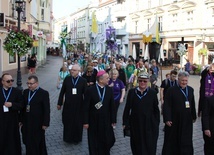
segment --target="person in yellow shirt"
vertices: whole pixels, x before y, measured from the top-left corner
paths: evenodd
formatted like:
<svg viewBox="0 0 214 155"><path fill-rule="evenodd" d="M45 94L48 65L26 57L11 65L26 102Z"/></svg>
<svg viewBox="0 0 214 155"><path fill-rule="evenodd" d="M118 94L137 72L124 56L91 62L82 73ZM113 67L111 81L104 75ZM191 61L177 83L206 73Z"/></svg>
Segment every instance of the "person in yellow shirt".
<svg viewBox="0 0 214 155"><path fill-rule="evenodd" d="M137 78L139 74L139 73L146 72L147 72L147 70L144 65L143 61L141 61L137 64L139 64L139 67L135 69L134 74L133 82L133 86L136 87L137 85Z"/></svg>

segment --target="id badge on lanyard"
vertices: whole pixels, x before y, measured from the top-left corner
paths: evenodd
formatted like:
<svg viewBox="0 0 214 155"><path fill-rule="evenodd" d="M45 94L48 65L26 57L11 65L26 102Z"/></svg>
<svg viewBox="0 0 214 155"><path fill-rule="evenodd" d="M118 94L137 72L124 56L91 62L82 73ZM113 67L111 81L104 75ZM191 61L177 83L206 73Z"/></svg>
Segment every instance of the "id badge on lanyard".
<svg viewBox="0 0 214 155"><path fill-rule="evenodd" d="M9 108L4 105L3 106L3 111L5 112L9 112Z"/></svg>
<svg viewBox="0 0 214 155"><path fill-rule="evenodd" d="M3 88L2 89L5 100L5 102L7 102L10 96L12 89L11 87L10 90L7 96L6 95L6 94ZM3 112L9 112L9 108L4 105L3 106Z"/></svg>
<svg viewBox="0 0 214 155"><path fill-rule="evenodd" d="M185 106L186 108L190 108L190 104L189 101L185 101Z"/></svg>

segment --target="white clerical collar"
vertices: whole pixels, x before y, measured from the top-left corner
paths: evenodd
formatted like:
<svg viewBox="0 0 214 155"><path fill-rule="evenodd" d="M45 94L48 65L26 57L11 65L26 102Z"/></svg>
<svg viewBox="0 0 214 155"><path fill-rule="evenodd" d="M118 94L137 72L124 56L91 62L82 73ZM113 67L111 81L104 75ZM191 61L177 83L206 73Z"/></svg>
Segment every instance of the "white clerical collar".
<svg viewBox="0 0 214 155"><path fill-rule="evenodd" d="M40 87L36 87L34 90L30 90L33 92L38 90L39 88Z"/></svg>
<svg viewBox="0 0 214 155"><path fill-rule="evenodd" d="M10 89L12 87L7 88L3 86L3 89L6 90Z"/></svg>
<svg viewBox="0 0 214 155"><path fill-rule="evenodd" d="M101 86L97 81L96 83L99 87L104 88L106 86Z"/></svg>

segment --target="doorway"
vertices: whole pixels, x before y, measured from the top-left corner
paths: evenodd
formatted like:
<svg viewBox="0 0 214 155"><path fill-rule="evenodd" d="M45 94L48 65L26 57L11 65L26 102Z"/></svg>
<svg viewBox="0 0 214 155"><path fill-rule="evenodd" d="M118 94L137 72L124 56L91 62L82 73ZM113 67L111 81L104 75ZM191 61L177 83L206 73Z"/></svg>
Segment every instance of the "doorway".
<svg viewBox="0 0 214 155"><path fill-rule="evenodd" d="M151 42L153 43L149 43L149 52L150 60L155 59L157 63L158 60L158 56L159 58L161 44L155 43L157 42Z"/></svg>
<svg viewBox="0 0 214 155"><path fill-rule="evenodd" d="M136 51L136 58L139 58L140 52L140 42L133 42L132 44L132 48L134 44L135 45Z"/></svg>

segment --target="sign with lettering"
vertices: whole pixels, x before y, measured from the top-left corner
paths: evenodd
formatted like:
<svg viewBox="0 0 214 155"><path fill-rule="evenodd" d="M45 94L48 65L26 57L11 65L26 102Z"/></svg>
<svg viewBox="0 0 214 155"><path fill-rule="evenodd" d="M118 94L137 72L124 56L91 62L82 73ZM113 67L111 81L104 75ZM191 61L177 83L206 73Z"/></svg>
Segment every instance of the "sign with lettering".
<svg viewBox="0 0 214 155"><path fill-rule="evenodd" d="M0 26L3 26L4 28L5 24L5 20L4 13L0 13Z"/></svg>
<svg viewBox="0 0 214 155"><path fill-rule="evenodd" d="M37 37L43 37L43 31L38 31L37 33Z"/></svg>

